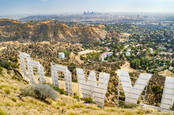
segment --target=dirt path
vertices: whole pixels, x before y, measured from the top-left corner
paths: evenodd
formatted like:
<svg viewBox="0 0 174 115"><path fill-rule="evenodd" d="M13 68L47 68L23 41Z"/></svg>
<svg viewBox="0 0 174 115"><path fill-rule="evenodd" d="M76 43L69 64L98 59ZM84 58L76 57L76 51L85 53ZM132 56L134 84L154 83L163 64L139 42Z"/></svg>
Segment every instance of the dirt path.
<svg viewBox="0 0 174 115"><path fill-rule="evenodd" d="M82 55L83 55L94 52L99 52L101 51L91 50L87 50L79 52L77 56L75 56L75 60L80 64L84 63L85 62L80 59L81 54Z"/></svg>
<svg viewBox="0 0 174 115"><path fill-rule="evenodd" d="M165 70L158 73L158 74L165 77L174 77L174 73L172 73L172 72L168 70Z"/></svg>

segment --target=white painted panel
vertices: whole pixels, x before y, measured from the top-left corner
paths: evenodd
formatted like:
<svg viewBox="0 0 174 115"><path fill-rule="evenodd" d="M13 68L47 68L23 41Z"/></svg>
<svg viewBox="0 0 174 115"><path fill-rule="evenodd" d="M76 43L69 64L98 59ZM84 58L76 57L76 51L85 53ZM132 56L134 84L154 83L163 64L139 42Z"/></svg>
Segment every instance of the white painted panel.
<svg viewBox="0 0 174 115"><path fill-rule="evenodd" d="M125 102L130 103L134 103L134 104L138 102L136 101L138 100L130 98L126 98L125 101Z"/></svg>
<svg viewBox="0 0 174 115"><path fill-rule="evenodd" d="M127 87L132 88L130 82L122 82L122 87Z"/></svg>
<svg viewBox="0 0 174 115"><path fill-rule="evenodd" d="M72 78L71 73L66 66L56 64L52 64L51 62L51 73L53 85L56 85L54 86L58 87L58 72L63 72L63 73L65 77L65 82L66 90L68 94L68 95L72 95Z"/></svg>
<svg viewBox="0 0 174 115"><path fill-rule="evenodd" d="M145 84L138 84L138 83L134 85L134 89L141 90L143 90L145 87L147 83Z"/></svg>
<svg viewBox="0 0 174 115"><path fill-rule="evenodd" d="M171 105L172 103L172 99L166 98L165 97L165 102L163 102L163 103Z"/></svg>
<svg viewBox="0 0 174 115"><path fill-rule="evenodd" d="M167 94L174 95L174 89L167 89L166 87L165 93Z"/></svg>
<svg viewBox="0 0 174 115"><path fill-rule="evenodd" d="M167 77L166 82L169 83L174 83L174 79L171 77Z"/></svg>
<svg viewBox="0 0 174 115"><path fill-rule="evenodd" d="M130 94L125 95L127 96L127 98L135 99L135 100L140 96L138 95L129 93Z"/></svg>
<svg viewBox="0 0 174 115"><path fill-rule="evenodd" d="M20 69L21 67L22 74L25 80L28 80L26 79L30 77L28 75L29 73L27 69L26 71L26 66L28 69L28 67L30 60L30 55L26 53L22 52L19 52L20 62ZM25 62L26 59L26 64Z"/></svg>
<svg viewBox="0 0 174 115"><path fill-rule="evenodd" d="M87 96L94 97L94 101L95 100L97 104L101 104L97 106L104 106L104 99L107 89L108 83L110 76L109 74L105 73L99 73L99 80L97 83L96 79L96 75L95 71L90 71L88 78L88 80L85 79L85 76L83 70L79 68L76 69L78 80L79 87L83 90L82 91L83 97ZM89 94L84 94L87 93Z"/></svg>
<svg viewBox="0 0 174 115"><path fill-rule="evenodd" d="M173 91L174 87L174 78L168 77L166 77L165 83L163 91L163 94L160 107L163 108L168 109L168 111L173 104L174 98L174 89ZM171 87L170 88L170 89L167 88ZM173 81L173 86L172 84Z"/></svg>
<svg viewBox="0 0 174 115"><path fill-rule="evenodd" d="M90 90L91 87L87 85L82 84L84 85L80 84L80 88L86 89Z"/></svg>
<svg viewBox="0 0 174 115"><path fill-rule="evenodd" d="M162 104L160 107L163 109L170 110L168 109L172 106L167 104Z"/></svg>
<svg viewBox="0 0 174 115"><path fill-rule="evenodd" d="M96 88L94 88L94 91L97 92L101 92L102 93L106 91L106 89Z"/></svg>
<svg viewBox="0 0 174 115"><path fill-rule="evenodd" d="M95 97L105 98L104 97L106 96L102 94L105 94L103 93L99 92L101 93L94 92Z"/></svg>
<svg viewBox="0 0 174 115"><path fill-rule="evenodd" d="M163 94L164 98L172 99L173 97L173 95L167 94Z"/></svg>
<svg viewBox="0 0 174 115"><path fill-rule="evenodd" d="M173 84L174 83L167 83L165 86L165 88L170 89L174 89Z"/></svg>
<svg viewBox="0 0 174 115"><path fill-rule="evenodd" d="M96 96L94 100L97 102L99 102L104 103L104 99L102 98L98 98Z"/></svg>
<svg viewBox="0 0 174 115"><path fill-rule="evenodd" d="M40 76L40 82L43 83L45 82L44 75L44 69L42 65L41 66L40 62L36 61L30 61L29 65L29 69L30 75L29 73L30 78L30 82L33 83L35 83L34 78L33 69L34 67L37 68L39 76Z"/></svg>
<svg viewBox="0 0 174 115"><path fill-rule="evenodd" d="M126 97L126 102L133 103L135 103L136 105L139 96L140 96L143 91L145 87L148 83L152 75L150 74L142 73L136 81L134 85L134 88L131 84L130 76L129 75L127 71L122 70L118 70L118 75L120 80L122 84L123 89Z"/></svg>

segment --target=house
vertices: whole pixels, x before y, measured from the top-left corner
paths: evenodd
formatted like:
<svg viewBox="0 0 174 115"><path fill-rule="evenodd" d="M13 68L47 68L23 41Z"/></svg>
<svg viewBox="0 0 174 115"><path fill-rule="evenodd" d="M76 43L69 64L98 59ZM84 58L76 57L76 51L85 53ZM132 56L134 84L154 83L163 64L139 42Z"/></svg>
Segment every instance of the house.
<svg viewBox="0 0 174 115"><path fill-rule="evenodd" d="M131 55L130 51L128 51L124 54L127 56L131 56Z"/></svg>
<svg viewBox="0 0 174 115"><path fill-rule="evenodd" d="M113 52L105 52L101 54L100 59L102 61L104 61L106 57L113 55Z"/></svg>
<svg viewBox="0 0 174 115"><path fill-rule="evenodd" d="M149 48L150 53L153 54L154 52L152 48Z"/></svg>
<svg viewBox="0 0 174 115"><path fill-rule="evenodd" d="M62 52L58 53L59 60L60 59L64 59L65 57L65 56L64 52Z"/></svg>

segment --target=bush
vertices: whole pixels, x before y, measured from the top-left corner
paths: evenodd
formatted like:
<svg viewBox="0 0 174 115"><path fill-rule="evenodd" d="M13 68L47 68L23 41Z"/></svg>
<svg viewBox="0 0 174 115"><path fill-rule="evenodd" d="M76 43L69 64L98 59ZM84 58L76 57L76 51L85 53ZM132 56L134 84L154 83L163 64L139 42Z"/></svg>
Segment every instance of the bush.
<svg viewBox="0 0 174 115"><path fill-rule="evenodd" d="M140 115L144 115L145 112L142 110L138 109L137 108L136 113Z"/></svg>
<svg viewBox="0 0 174 115"><path fill-rule="evenodd" d="M5 68L9 70L10 68L11 70L11 66L9 62L7 61L9 60L1 59L0 60L0 66Z"/></svg>
<svg viewBox="0 0 174 115"><path fill-rule="evenodd" d="M132 103L128 103L121 101L119 101L119 107L128 108L134 108L138 105Z"/></svg>
<svg viewBox="0 0 174 115"><path fill-rule="evenodd" d="M0 108L0 115L6 115L6 113L2 110Z"/></svg>
<svg viewBox="0 0 174 115"><path fill-rule="evenodd" d="M4 89L4 91L6 94L10 94L10 90L8 89Z"/></svg>
<svg viewBox="0 0 174 115"><path fill-rule="evenodd" d="M174 111L174 103L170 108L170 110Z"/></svg>
<svg viewBox="0 0 174 115"><path fill-rule="evenodd" d="M82 100L86 103L95 103L92 98L89 97L85 97L80 99Z"/></svg>
<svg viewBox="0 0 174 115"><path fill-rule="evenodd" d="M20 96L30 96L35 97L35 94L32 88L30 87L25 88L20 89L21 91Z"/></svg>
<svg viewBox="0 0 174 115"><path fill-rule="evenodd" d="M63 89L59 89L58 87L54 86L51 84L50 85L53 89L57 91L61 94L68 95L66 91Z"/></svg>
<svg viewBox="0 0 174 115"><path fill-rule="evenodd" d="M57 92L52 88L48 85L46 84L35 84L37 85L33 85L33 86L29 88L25 88L21 90L21 95L24 96L31 96L41 100L46 100L44 99L49 98L53 100L57 100L58 96L57 97Z"/></svg>
<svg viewBox="0 0 174 115"><path fill-rule="evenodd" d="M3 70L1 66L0 65L0 73L1 75Z"/></svg>

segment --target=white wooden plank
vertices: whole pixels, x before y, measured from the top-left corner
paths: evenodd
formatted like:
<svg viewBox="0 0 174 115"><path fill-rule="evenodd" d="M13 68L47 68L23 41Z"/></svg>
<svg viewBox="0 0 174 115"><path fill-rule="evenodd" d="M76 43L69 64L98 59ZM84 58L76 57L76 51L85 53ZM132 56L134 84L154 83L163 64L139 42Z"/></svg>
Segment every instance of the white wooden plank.
<svg viewBox="0 0 174 115"><path fill-rule="evenodd" d="M163 109L165 109L170 110L168 109L172 106L166 104L162 104L160 107Z"/></svg>
<svg viewBox="0 0 174 115"><path fill-rule="evenodd" d="M162 108L169 109L171 109L169 108L173 105L174 97L174 89L173 91L174 85L168 83L170 82L171 83L172 82L172 78L170 77L166 77L165 83L164 87L163 94L160 107ZM171 89L168 89L169 88ZM169 96L166 96L167 95Z"/></svg>
<svg viewBox="0 0 174 115"><path fill-rule="evenodd" d="M145 74L147 73L140 74L139 78L136 81L134 86L131 85L131 82L130 77L127 71L119 70L118 71L118 75L120 80L122 84L123 89L125 93L126 99L128 102L135 103L137 103L138 97L140 96L144 89L150 79L152 75L150 74ZM133 100L131 99L127 99L128 98L136 98Z"/></svg>
<svg viewBox="0 0 174 115"><path fill-rule="evenodd" d="M130 103L132 103L137 104L137 100L135 99L130 98L127 98L126 97L125 102Z"/></svg>
<svg viewBox="0 0 174 115"><path fill-rule="evenodd" d="M163 97L168 99L172 99L173 97L173 95L167 94L163 94Z"/></svg>
<svg viewBox="0 0 174 115"><path fill-rule="evenodd" d="M129 98L136 99L140 96L138 95L129 93L129 94L126 95L128 99Z"/></svg>

